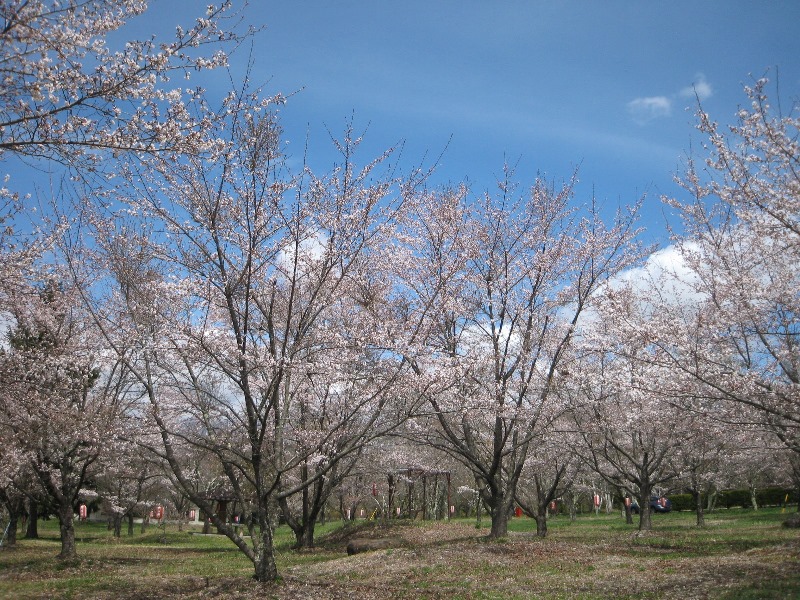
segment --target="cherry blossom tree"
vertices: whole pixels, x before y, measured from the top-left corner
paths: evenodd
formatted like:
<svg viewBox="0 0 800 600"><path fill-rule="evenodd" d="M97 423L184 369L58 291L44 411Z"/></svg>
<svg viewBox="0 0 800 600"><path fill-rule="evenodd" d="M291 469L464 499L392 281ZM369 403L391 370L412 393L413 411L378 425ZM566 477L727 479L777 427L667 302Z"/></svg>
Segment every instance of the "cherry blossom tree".
<svg viewBox="0 0 800 600"><path fill-rule="evenodd" d="M537 537L547 537L547 521L552 511L552 502L563 502L569 495L576 481L586 470L585 462L576 450L577 444L581 442L580 436L576 435L570 419L565 415L560 421L556 421L536 442L525 464L516 493L516 501L525 514L535 519L537 524Z"/></svg>
<svg viewBox="0 0 800 600"><path fill-rule="evenodd" d="M126 409L123 378L118 362L104 360L100 342L82 310L75 289L64 283L64 274L51 273L37 281L32 281L27 295L18 294L13 305L5 306L13 318L13 326L7 333L8 345L0 357L0 375L3 391L0 395L0 411L5 438L21 451L25 461L56 508L61 532L61 558L72 558L76 554L73 521L73 508L92 467L101 455L113 445L121 433L121 418Z"/></svg>
<svg viewBox="0 0 800 600"><path fill-rule="evenodd" d="M420 391L429 400L429 422L420 421L420 437L464 463L471 470L484 501L492 512L491 537L504 537L519 480L531 449L566 408L554 391L569 363L577 324L600 284L637 259L634 224L636 209L618 216L612 227L604 226L594 205L582 213L571 206L573 181L558 189L538 179L527 193L518 194L508 170L496 196L488 194L471 202L466 188L450 189L422 197L400 238L404 269L399 275L407 291L409 331L419 331L411 349Z"/></svg>
<svg viewBox="0 0 800 600"><path fill-rule="evenodd" d="M695 505L696 523L699 528L705 526L705 506L703 501L711 493L722 488L723 482L721 475L724 471L723 467L727 461L736 460L732 456L740 441L736 431L724 426L719 420L702 414L689 408L685 408L680 418L686 420L686 429L692 433L674 452L674 461L680 473L680 480L692 496Z"/></svg>
<svg viewBox="0 0 800 600"><path fill-rule="evenodd" d="M660 393L651 391L651 382L664 375L645 361L631 361L622 354L608 354L607 350L592 360L584 359L580 384L574 392L574 409L572 413L584 442L585 460L608 484L639 500L639 530L649 530L652 526L650 503L651 496L656 489L673 481L679 475L672 456L683 441L684 437L677 409ZM622 343L638 346L638 340L629 340ZM646 348L639 346L639 352L647 352Z"/></svg>
<svg viewBox="0 0 800 600"><path fill-rule="evenodd" d="M194 118L189 107L200 100L199 91L167 86L173 74L186 79L196 71L228 64L223 46L242 37L233 31L238 19L227 0L218 6L209 5L206 13L187 29L178 27L172 40L130 40L117 50L108 41L109 34L123 29L126 23L145 12L148 3L138 0L1 0L0 7L0 77L4 81L0 95L0 158L7 153L101 170L103 157L108 153L149 152L180 147L187 149L205 142L204 130L209 124ZM204 51L209 45L210 57Z"/></svg>
<svg viewBox="0 0 800 600"><path fill-rule="evenodd" d="M385 262L394 218L413 185L393 176L385 155L358 169L353 158L360 141L349 128L343 140L335 142L343 162L322 178L306 169L292 176L282 154L281 132L274 110L276 100L241 91L230 94L218 114L226 114L225 124L214 131L220 141L201 155L167 155L145 158L146 167L129 166L126 189L120 189L117 207L91 206L92 239L71 262L76 273L89 264L102 293L85 297L107 342L136 377L161 442L149 446L169 464L175 481L254 564L256 579L269 582L277 577L272 540L277 505L286 499L285 512L294 520L299 543L310 543L317 511L333 488L325 485L368 440L394 428L404 417L405 394L391 392L407 366L402 357L386 348L393 329L392 312L383 299L384 284L376 269ZM189 477L175 452L194 448L215 458L227 493L254 516L245 537L217 515L208 496ZM292 514L289 497L303 495L299 518Z"/></svg>
<svg viewBox="0 0 800 600"><path fill-rule="evenodd" d="M4 454L8 453L5 462L9 463L13 460L15 464L7 464L0 468L0 506L4 507L8 516L8 521L0 526L3 530L0 536L5 535L4 546L10 548L15 546L17 541L17 531L20 518L23 514L25 509L26 494L25 485L19 485L24 471L24 465L8 442ZM0 436L0 444L4 441Z"/></svg>
<svg viewBox="0 0 800 600"><path fill-rule="evenodd" d="M142 455L141 449L135 442L135 436L128 435L130 443L115 450L123 452L123 456L106 456L100 458L100 467L92 482L93 491L97 494L104 512L110 516L114 537L121 537L122 522L127 519L127 533L130 537L134 532L134 518L138 516L145 517L154 503L163 496L166 488L171 487L161 465L157 464L147 455Z"/></svg>
<svg viewBox="0 0 800 600"><path fill-rule="evenodd" d="M800 300L797 265L800 261L800 190L798 133L800 122L794 113L783 114L769 103L766 93L767 82L764 78L745 90L750 104L739 111L737 123L725 129L712 120L704 110L699 111L699 128L706 136L708 157L703 167L690 160L682 183L694 200L665 199L682 214L686 234L675 240L681 256L692 272L691 284L696 294L694 306L695 327L659 338L666 364L699 382L698 399L745 405L756 410L762 428L773 433L789 450L800 453L800 397L797 392L800 381L797 318Z"/></svg>

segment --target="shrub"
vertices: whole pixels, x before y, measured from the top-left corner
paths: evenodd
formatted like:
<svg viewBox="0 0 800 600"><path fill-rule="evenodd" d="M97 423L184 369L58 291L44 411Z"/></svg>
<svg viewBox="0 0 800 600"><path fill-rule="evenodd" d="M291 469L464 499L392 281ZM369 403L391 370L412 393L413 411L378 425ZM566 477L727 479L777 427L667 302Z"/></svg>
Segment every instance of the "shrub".
<svg viewBox="0 0 800 600"><path fill-rule="evenodd" d="M681 511L691 511L695 510L695 503L692 494L685 493L681 494L672 494L668 496L672 504L672 510ZM705 501L704 497L703 501Z"/></svg>

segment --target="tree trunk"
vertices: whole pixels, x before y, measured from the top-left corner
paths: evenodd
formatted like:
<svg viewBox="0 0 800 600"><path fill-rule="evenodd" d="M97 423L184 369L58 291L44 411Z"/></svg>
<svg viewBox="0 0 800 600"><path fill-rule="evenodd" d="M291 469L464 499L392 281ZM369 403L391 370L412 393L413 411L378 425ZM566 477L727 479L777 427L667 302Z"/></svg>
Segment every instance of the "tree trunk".
<svg viewBox="0 0 800 600"><path fill-rule="evenodd" d="M699 490L692 490L692 494L695 502L696 510L696 523L697 527L704 527L705 525L704 510L702 500L702 496Z"/></svg>
<svg viewBox="0 0 800 600"><path fill-rule="evenodd" d="M706 512L713 512L715 509L716 502L718 494L716 489L712 489L708 494L707 497Z"/></svg>
<svg viewBox="0 0 800 600"><path fill-rule="evenodd" d="M506 537L508 532L508 512L504 510L495 510L492 514L492 522L489 537L493 539L497 539Z"/></svg>
<svg viewBox="0 0 800 600"><path fill-rule="evenodd" d="M643 487L640 490L639 505L640 503L639 524L638 531L648 531L652 529L652 524L650 500L651 490L649 486Z"/></svg>
<svg viewBox="0 0 800 600"><path fill-rule="evenodd" d="M15 547L17 542L17 530L19 517L18 513L15 511L9 514L10 519L6 530L0 532L0 537L1 539L4 532L6 535L4 543L3 541L3 546L9 548Z"/></svg>
<svg viewBox="0 0 800 600"><path fill-rule="evenodd" d="M278 580L278 572L274 554L272 534L271 528L268 526L261 529L261 546L254 562L255 571L254 580L261 582L272 582Z"/></svg>
<svg viewBox="0 0 800 600"><path fill-rule="evenodd" d="M750 486L751 503L754 510L759 510L759 508L757 498L757 491L755 486Z"/></svg>
<svg viewBox="0 0 800 600"><path fill-rule="evenodd" d="M60 527L61 545L61 551L59 555L60 559L65 560L74 559L77 555L76 550L74 524L74 514L71 504L66 504L59 507L58 515Z"/></svg>
<svg viewBox="0 0 800 600"><path fill-rule="evenodd" d="M315 484L313 490L313 494L308 494L308 488L303 490L302 509L302 514L298 516L293 515L287 498L283 498L279 500L279 505L285 520L295 536L295 549L302 549L304 548L309 549L314 547L314 535L317 518L321 509L324 505L321 490L321 485Z"/></svg>
<svg viewBox="0 0 800 600"><path fill-rule="evenodd" d="M574 523L577 519L577 506L576 497L574 493L570 493L569 498L569 505L570 521Z"/></svg>
<svg viewBox="0 0 800 600"><path fill-rule="evenodd" d="M539 507L535 518L537 525L537 537L543 538L547 536L547 504L543 507Z"/></svg>
<svg viewBox="0 0 800 600"><path fill-rule="evenodd" d="M38 503L34 500L29 500L28 509L28 519L25 537L27 539L38 539L38 520L39 516L38 511Z"/></svg>
<svg viewBox="0 0 800 600"><path fill-rule="evenodd" d="M491 539L497 539L506 537L508 533L508 527L509 515L512 505L514 496L513 492L508 494L509 495L496 497L492 505L492 509L491 518L492 522L489 537Z"/></svg>
<svg viewBox="0 0 800 600"><path fill-rule="evenodd" d="M304 522L301 527L294 531L296 540L296 545L294 546L298 549L309 549L314 547L314 538L315 524L314 520L309 520Z"/></svg>
<svg viewBox="0 0 800 600"><path fill-rule="evenodd" d="M123 515L118 513L114 513L112 518L113 530L113 536L116 538L120 538L121 534Z"/></svg>
<svg viewBox="0 0 800 600"><path fill-rule="evenodd" d="M133 536L134 534L134 517L132 513L129 513L127 516L128 527L127 532L128 536Z"/></svg>

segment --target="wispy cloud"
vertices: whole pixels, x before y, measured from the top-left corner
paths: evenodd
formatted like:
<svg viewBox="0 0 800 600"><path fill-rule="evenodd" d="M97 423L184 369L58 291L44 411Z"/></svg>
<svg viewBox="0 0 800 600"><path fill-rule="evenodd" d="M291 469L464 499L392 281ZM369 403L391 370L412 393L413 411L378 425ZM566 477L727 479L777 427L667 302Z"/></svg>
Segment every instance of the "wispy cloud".
<svg viewBox="0 0 800 600"><path fill-rule="evenodd" d="M654 120L671 116L673 103L675 98L697 98L702 101L713 95L713 89L706 79L704 74L698 72L693 83L683 88L676 94L636 98L627 104L627 110L634 122L640 125L644 125Z"/></svg>
<svg viewBox="0 0 800 600"><path fill-rule="evenodd" d="M699 73L695 76L695 80L691 85L684 88L680 91L680 96L683 98L697 98L702 101L712 96L713 94L713 90L711 86L707 81L704 74Z"/></svg>
<svg viewBox="0 0 800 600"><path fill-rule="evenodd" d="M656 119L671 116L672 101L665 96L656 96L654 97L643 97L637 98L629 102L627 106L628 111L634 121L640 124L645 124Z"/></svg>

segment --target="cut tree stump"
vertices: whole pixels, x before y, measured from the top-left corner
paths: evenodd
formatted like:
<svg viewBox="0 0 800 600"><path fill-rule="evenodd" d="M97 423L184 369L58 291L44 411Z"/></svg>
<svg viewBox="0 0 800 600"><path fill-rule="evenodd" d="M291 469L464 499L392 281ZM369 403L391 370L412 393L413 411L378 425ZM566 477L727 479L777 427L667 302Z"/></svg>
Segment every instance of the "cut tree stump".
<svg viewBox="0 0 800 600"><path fill-rule="evenodd" d="M789 528L800 528L800 513L792 513L787 520L783 522L783 526Z"/></svg>

